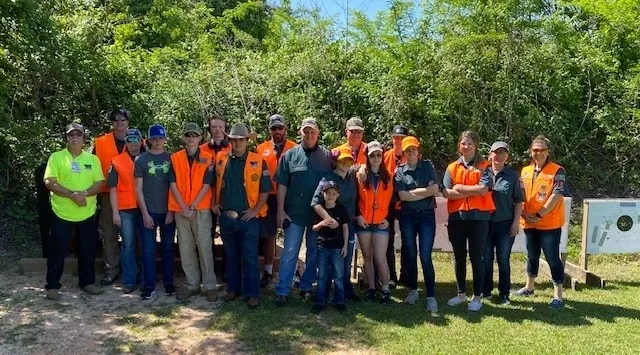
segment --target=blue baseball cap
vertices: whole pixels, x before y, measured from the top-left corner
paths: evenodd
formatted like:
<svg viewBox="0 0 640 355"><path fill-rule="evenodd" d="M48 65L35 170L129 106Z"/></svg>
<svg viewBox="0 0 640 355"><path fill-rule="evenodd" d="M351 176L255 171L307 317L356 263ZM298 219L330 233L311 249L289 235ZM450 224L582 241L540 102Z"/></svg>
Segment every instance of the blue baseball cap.
<svg viewBox="0 0 640 355"><path fill-rule="evenodd" d="M142 141L142 136L141 132L137 129L133 128L135 129L128 129L126 132L125 138L125 142L130 143L137 143L141 141Z"/></svg>
<svg viewBox="0 0 640 355"><path fill-rule="evenodd" d="M149 127L148 132L148 137L149 139L154 138L167 138L166 130L165 129L162 125L158 124L154 124Z"/></svg>

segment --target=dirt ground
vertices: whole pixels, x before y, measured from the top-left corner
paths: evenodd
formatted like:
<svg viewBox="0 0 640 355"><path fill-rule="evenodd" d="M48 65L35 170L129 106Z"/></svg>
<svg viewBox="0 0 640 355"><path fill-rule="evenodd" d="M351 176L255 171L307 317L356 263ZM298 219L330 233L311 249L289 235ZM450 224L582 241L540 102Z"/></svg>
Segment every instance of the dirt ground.
<svg viewBox="0 0 640 355"><path fill-rule="evenodd" d="M216 311L204 296L194 297L185 303L176 301L175 297L166 297L160 288L155 299L148 301L141 301L138 293L124 295L119 284L103 288L105 293L98 296L88 296L77 288L77 277L65 274L62 280L61 298L58 302L45 299L44 275L22 275L12 268L3 270L0 278L0 354L84 354L127 353L208 354L244 353L242 347L232 335L208 329L213 315ZM179 285L183 280L176 280Z"/></svg>

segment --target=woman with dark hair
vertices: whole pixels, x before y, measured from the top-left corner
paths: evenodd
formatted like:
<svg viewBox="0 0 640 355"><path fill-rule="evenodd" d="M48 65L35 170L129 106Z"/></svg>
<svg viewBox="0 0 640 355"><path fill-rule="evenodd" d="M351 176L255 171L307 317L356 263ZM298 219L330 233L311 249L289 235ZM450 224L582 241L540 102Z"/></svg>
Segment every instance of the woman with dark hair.
<svg viewBox="0 0 640 355"><path fill-rule="evenodd" d="M559 248L561 237L561 229L565 221L564 195L568 194L565 169L549 159L551 145L549 140L543 136L537 136L532 142L530 147L532 160L531 164L523 168L521 174L525 190L525 198L522 216L522 222L526 238L527 254L527 280L524 287L514 293L519 296L532 296L539 267L539 258L542 250L551 270L554 289L554 296L548 307L555 309L560 309L564 307L563 294L564 266L560 258Z"/></svg>
<svg viewBox="0 0 640 355"><path fill-rule="evenodd" d="M402 139L402 149L407 162L398 165L394 176L394 187L401 202L401 211L399 221L403 246L406 252L405 266L407 270L407 281L410 291L404 302L410 304L415 304L419 297L417 286L417 260L418 246L424 275L427 298L426 309L430 312L436 312L438 308L435 296L435 272L432 260L432 250L435 238L435 214L434 210L436 206L435 197L439 190L437 176L432 162L421 157L418 150L420 145L418 138L408 136Z"/></svg>
<svg viewBox="0 0 640 355"><path fill-rule="evenodd" d="M448 199L447 206L449 215L447 228L455 259L455 271L458 291L457 295L448 301L448 305L455 306L466 302L466 259L468 242L469 256L472 267L474 296L468 306L469 311L479 311L482 306L482 293L484 274L483 254L489 227L489 222L491 214L495 209L490 190L493 186L494 178L490 165L478 151L480 140L477 133L467 130L462 133L458 139L457 146L460 157L448 166L443 179L443 195Z"/></svg>
<svg viewBox="0 0 640 355"><path fill-rule="evenodd" d="M377 271L382 287L382 295L381 302L388 305L391 300L391 294L389 288L389 270L386 261L386 254L389 238L389 223L387 219L389 208L393 193L393 185L390 174L383 163L383 149L381 144L375 140L367 144L367 158L366 165L367 179L363 182L358 182L358 198L356 218L356 231L364 259L364 268L369 288L365 295L365 300L376 301L375 271ZM376 266L374 271L374 261Z"/></svg>

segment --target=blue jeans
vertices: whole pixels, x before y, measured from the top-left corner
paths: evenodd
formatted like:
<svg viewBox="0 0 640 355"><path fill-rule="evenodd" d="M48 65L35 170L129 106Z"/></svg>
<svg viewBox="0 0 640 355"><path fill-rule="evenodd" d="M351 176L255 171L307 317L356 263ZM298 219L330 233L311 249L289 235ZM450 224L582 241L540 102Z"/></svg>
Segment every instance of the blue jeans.
<svg viewBox="0 0 640 355"><path fill-rule="evenodd" d="M225 268L227 279L227 291L242 294L247 297L258 297L260 292L260 280L258 246L258 241L260 229L259 221L256 217L246 222L239 219L231 219L225 213L221 213L219 219L220 231L223 242L225 254Z"/></svg>
<svg viewBox="0 0 640 355"><path fill-rule="evenodd" d="M343 261L343 278L344 296L348 299L354 296L354 289L350 279L354 252L355 246L355 228L353 224L349 224L349 236L348 243L347 254Z"/></svg>
<svg viewBox="0 0 640 355"><path fill-rule="evenodd" d="M159 229L161 241L162 274L163 285L166 291L167 286L173 286L174 268L174 239L176 227L175 222L170 224L166 224L166 214L160 214L149 212L154 224L154 229L146 229L143 224L142 218L140 219L141 237L143 280L143 290L151 292L155 290L156 258L156 229Z"/></svg>
<svg viewBox="0 0 640 355"><path fill-rule="evenodd" d="M490 295L493 289L493 272L494 250L495 248L495 255L497 260L499 276L498 289L500 297L509 297L511 280L510 279L510 256L515 237L510 236L510 231L512 220L496 222L491 221L489 224L489 232L485 244L484 258L485 268L485 272L483 292L484 295Z"/></svg>
<svg viewBox="0 0 640 355"><path fill-rule="evenodd" d="M124 287L135 287L136 283L137 269L136 252L137 238L141 233L141 216L139 212L125 212L121 211L119 212L121 220L120 233L122 238L121 249L122 282Z"/></svg>
<svg viewBox="0 0 640 355"><path fill-rule="evenodd" d="M407 277L408 287L412 290L417 290L418 286L417 255L419 246L419 251L425 282L427 297L435 297L435 272L432 259L432 253L435 237L435 228L436 226L434 210L426 210L422 211L410 209L404 209L401 214L399 222L400 226L403 248L405 248L405 266L407 270Z"/></svg>
<svg viewBox="0 0 640 355"><path fill-rule="evenodd" d="M333 270L334 290L334 295L333 304L344 304L345 296L343 277L343 268L344 264L343 259L340 254L341 249L318 248L317 254L318 274L318 279L316 293L315 304L320 305L325 305L328 297L332 279L330 270Z"/></svg>
<svg viewBox="0 0 640 355"><path fill-rule="evenodd" d="M305 270L300 281L300 289L303 291L311 291L313 282L315 282L317 277L317 232L314 232L310 226L306 227L291 223L289 227L284 231L284 247L279 266L279 281L275 288L277 296L288 296L290 292L294 273L297 267L298 257L303 237L306 228L306 265Z"/></svg>
<svg viewBox="0 0 640 355"><path fill-rule="evenodd" d="M562 285L564 281L564 265L561 260L559 247L561 238L561 228L550 230L528 229L524 230L526 238L527 256L527 274L532 277L537 277L539 268L539 261L541 250L544 252L545 258L550 268L554 285Z"/></svg>

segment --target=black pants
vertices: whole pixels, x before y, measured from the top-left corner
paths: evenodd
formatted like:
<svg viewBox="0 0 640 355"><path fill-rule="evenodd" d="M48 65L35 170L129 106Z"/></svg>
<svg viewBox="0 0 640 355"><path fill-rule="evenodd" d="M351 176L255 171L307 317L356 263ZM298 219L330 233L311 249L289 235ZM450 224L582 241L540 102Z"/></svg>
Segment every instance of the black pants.
<svg viewBox="0 0 640 355"><path fill-rule="evenodd" d="M47 264L46 289L61 289L60 279L63 272L65 256L74 230L75 229L77 237L77 250L78 266L79 286L82 287L95 283L95 264L96 248L98 241L98 232L95 215L83 221L77 222L66 221L54 215L50 238L49 239L49 254L47 260Z"/></svg>
<svg viewBox="0 0 640 355"><path fill-rule="evenodd" d="M448 233L455 257L455 270L458 292L461 293L466 293L466 268L467 240L468 242L469 255L472 267L473 279L473 292L474 296L481 296L483 290L484 274L484 261L483 257L486 238L488 233L489 221L471 220L456 220L448 222Z"/></svg>

